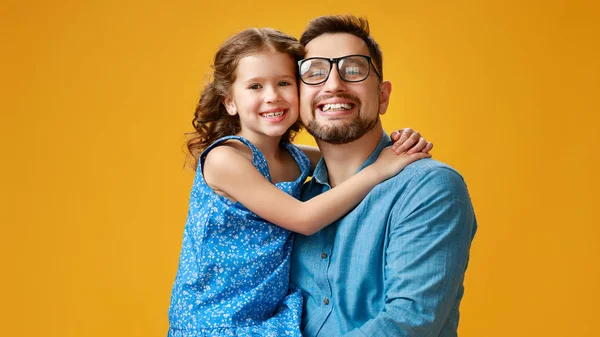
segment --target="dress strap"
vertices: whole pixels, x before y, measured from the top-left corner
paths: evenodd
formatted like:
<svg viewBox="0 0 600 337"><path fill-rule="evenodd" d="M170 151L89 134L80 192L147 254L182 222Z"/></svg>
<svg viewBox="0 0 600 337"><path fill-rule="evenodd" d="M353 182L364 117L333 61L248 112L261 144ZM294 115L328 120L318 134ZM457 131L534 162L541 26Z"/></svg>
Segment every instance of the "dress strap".
<svg viewBox="0 0 600 337"><path fill-rule="evenodd" d="M301 171L301 175L299 178L303 183L307 178L311 171L311 165L310 160L306 154L299 148L293 144L288 142L282 143L286 148L289 153L290 153L297 163Z"/></svg>
<svg viewBox="0 0 600 337"><path fill-rule="evenodd" d="M257 147L248 140L242 137L233 135L220 138L214 142L204 150L200 156L197 169L201 172L203 167L206 156L209 151L229 140L238 140L251 149L253 156L253 164L262 175L270 182L272 182L269 171L267 162L264 156Z"/></svg>

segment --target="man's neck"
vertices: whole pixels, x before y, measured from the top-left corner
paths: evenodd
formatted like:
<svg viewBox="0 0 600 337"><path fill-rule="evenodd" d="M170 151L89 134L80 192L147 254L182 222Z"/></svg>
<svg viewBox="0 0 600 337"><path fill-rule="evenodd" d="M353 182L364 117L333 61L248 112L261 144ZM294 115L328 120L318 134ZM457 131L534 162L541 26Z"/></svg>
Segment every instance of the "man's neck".
<svg viewBox="0 0 600 337"><path fill-rule="evenodd" d="M357 171L376 148L380 141L383 133L383 131L380 120L374 128L360 138L350 143L344 144L332 144L317 140L317 143L327 167L329 183L332 188L342 183L354 175Z"/></svg>

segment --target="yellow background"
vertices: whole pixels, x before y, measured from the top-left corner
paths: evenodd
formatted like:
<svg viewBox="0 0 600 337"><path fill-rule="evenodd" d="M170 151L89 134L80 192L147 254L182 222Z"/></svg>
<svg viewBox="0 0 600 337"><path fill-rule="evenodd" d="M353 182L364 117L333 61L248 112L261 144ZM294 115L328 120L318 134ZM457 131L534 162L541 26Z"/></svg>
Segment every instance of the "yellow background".
<svg viewBox="0 0 600 337"><path fill-rule="evenodd" d="M388 131L410 125L435 143L434 157L458 168L469 185L480 228L473 245L459 332L462 337L499 336L597 336L600 293L599 143L600 49L599 4L595 1L292 1L115 1L31 1L3 0L0 6L1 121L0 125L1 257L0 336L166 336L170 289L175 276L192 174L184 167L184 132L190 131L194 106L207 76L213 53L225 37L250 26L272 26L299 37L307 21L316 15L349 12L369 18L373 33L384 49L386 78L393 83L392 106L383 121ZM312 143L304 134L298 141Z"/></svg>

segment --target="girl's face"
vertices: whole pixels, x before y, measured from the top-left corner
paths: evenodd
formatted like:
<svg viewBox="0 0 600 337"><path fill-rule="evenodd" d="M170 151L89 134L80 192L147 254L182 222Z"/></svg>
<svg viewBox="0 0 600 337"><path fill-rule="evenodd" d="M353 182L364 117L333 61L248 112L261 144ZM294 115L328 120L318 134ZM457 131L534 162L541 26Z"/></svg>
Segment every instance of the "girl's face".
<svg viewBox="0 0 600 337"><path fill-rule="evenodd" d="M288 54L266 50L246 56L240 60L236 70L236 78L232 86L231 95L223 100L229 114L233 115L238 114L240 119L241 129L239 135L253 140L256 136L280 137L298 120L298 92L294 60Z"/></svg>

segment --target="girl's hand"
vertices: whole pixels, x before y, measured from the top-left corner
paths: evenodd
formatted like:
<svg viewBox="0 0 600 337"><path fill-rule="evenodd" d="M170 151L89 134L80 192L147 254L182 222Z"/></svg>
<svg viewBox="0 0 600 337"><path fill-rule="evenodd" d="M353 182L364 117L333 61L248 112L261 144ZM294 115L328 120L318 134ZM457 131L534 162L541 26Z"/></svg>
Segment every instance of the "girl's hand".
<svg viewBox="0 0 600 337"><path fill-rule="evenodd" d="M397 174L405 167L412 162L425 158L430 158L431 154L423 152L419 152L411 154L405 153L396 154L392 146L388 146L380 154L377 160L371 165L379 177L383 180L389 179Z"/></svg>
<svg viewBox="0 0 600 337"><path fill-rule="evenodd" d="M427 153L431 151L433 147L432 143L427 141L421 136L419 132L415 131L410 128L405 128L403 129L397 130L391 133L390 137L394 143L392 146L393 151L399 154L405 152L408 154L412 154L420 152Z"/></svg>

